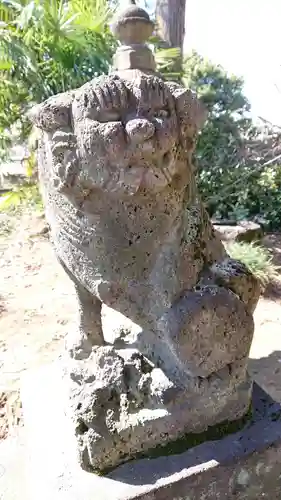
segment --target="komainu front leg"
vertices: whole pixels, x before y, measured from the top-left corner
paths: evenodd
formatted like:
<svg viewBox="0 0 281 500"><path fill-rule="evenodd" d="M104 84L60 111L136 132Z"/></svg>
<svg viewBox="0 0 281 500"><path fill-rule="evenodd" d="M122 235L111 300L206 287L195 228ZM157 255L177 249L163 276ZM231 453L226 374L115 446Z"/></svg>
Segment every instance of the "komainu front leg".
<svg viewBox="0 0 281 500"><path fill-rule="evenodd" d="M67 346L71 356L76 359L82 359L89 356L94 346L105 345L102 329L101 316L101 310L102 304L100 300L92 294L79 283L75 283L75 287L78 301L78 328L74 335L69 338Z"/></svg>
<svg viewBox="0 0 281 500"><path fill-rule="evenodd" d="M88 291L77 279L71 272L59 256L57 257L59 262L68 276L74 284L78 303L78 324L74 332L68 335L67 342L67 348L71 356L76 359L83 359L89 356L94 346L104 345L105 344L103 335L101 317L101 312L102 302L95 296Z"/></svg>

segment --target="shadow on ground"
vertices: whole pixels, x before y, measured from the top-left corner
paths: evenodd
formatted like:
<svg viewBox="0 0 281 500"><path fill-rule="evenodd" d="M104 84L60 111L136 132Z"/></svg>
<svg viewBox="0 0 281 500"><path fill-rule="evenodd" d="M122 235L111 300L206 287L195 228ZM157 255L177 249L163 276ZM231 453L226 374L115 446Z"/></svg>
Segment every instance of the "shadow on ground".
<svg viewBox="0 0 281 500"><path fill-rule="evenodd" d="M249 371L253 379L277 402L281 403L281 351L273 351L269 356L256 359L249 359ZM279 332L280 336L280 349L281 349L281 331Z"/></svg>
<svg viewBox="0 0 281 500"><path fill-rule="evenodd" d="M261 452L280 439L281 427L281 406L277 403L262 389L256 384L254 384L253 391L251 418L244 424L243 428L230 434L226 435L221 439L206 441L179 454L174 454L159 456L156 460L144 458L136 462L132 461L126 463L118 467L107 475L108 478L129 484L138 485L154 483L181 471L190 468L192 473L197 466L197 472L204 470L204 465L213 462L223 465L242 460L251 455Z"/></svg>

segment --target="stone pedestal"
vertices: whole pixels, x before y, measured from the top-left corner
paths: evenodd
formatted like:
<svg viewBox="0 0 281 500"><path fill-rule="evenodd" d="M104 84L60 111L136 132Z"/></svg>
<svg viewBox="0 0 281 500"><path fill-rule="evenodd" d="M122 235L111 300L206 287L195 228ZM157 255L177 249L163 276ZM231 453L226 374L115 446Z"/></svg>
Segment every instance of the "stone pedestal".
<svg viewBox="0 0 281 500"><path fill-rule="evenodd" d="M101 476L83 471L79 466L75 452L75 439L71 421L67 414L67 379L64 378L62 365L58 363L27 373L22 384L22 396L26 433L26 444L28 452L27 465L30 500L125 500L158 500L229 499L253 500L259 498L271 500L281 497L281 410L279 404L275 403L255 384L253 393L253 417L242 430L216 441L206 442L177 455L162 456L154 459L145 459L132 461L115 469L105 476Z"/></svg>

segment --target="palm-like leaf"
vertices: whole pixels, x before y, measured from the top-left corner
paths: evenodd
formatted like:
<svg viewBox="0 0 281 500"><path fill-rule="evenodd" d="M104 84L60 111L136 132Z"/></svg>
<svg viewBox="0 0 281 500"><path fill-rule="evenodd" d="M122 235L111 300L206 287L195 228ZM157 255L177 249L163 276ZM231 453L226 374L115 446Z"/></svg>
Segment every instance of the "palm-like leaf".
<svg viewBox="0 0 281 500"><path fill-rule="evenodd" d="M160 71L163 69L169 68L180 55L181 54L180 49L176 48L170 48L166 49L160 49L156 51L154 55L157 66Z"/></svg>
<svg viewBox="0 0 281 500"><path fill-rule="evenodd" d="M156 49L154 55L158 72L162 73L163 77L169 80L173 80L178 81L181 77L181 73L173 71L173 67L180 56L180 50L177 48L170 48L166 49Z"/></svg>
<svg viewBox="0 0 281 500"><path fill-rule="evenodd" d="M98 0L86 2L83 0L71 0L69 3L70 11L77 16L74 21L76 25L85 30L92 31L96 33L103 34L105 26L109 23L112 15L112 10L109 6L107 0Z"/></svg>
<svg viewBox="0 0 281 500"><path fill-rule="evenodd" d="M116 43L109 31L107 25L110 19L111 13L106 0L0 0L0 150L3 150L10 140L11 134L6 132L14 122L19 122L24 136L28 130L25 114L31 103L39 102L56 93L80 86L92 77L108 71L111 58Z"/></svg>

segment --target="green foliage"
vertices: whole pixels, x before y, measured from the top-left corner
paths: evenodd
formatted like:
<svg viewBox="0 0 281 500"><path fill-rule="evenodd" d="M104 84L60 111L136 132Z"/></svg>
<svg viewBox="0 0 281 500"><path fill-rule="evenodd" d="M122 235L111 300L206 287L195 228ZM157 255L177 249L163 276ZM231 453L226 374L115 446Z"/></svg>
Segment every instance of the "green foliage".
<svg viewBox="0 0 281 500"><path fill-rule="evenodd" d="M158 48L154 44L154 55L158 72L161 73L166 80L177 80L181 77L181 73L174 73L172 70L174 62L180 55L180 50L177 48L170 48L164 49Z"/></svg>
<svg viewBox="0 0 281 500"><path fill-rule="evenodd" d="M155 59L156 63L157 72L161 73L162 76L165 80L180 81L182 76L182 72L175 72L174 67L176 62L181 56L181 52L179 48L170 47L166 47L166 44L163 44L163 41L155 33L149 40L151 49L154 54Z"/></svg>
<svg viewBox="0 0 281 500"><path fill-rule="evenodd" d="M43 208L41 196L39 190L38 184L31 182L27 182L23 184L18 186L17 186L12 190L8 192L0 197L0 213L16 213L21 211L27 208L34 208L37 210L42 210Z"/></svg>
<svg viewBox="0 0 281 500"><path fill-rule="evenodd" d="M109 6L116 3L103 0L0 0L0 158L5 156L14 140L24 141L30 136L31 151L36 147L36 138L32 137L30 126L25 114L33 104L41 101L54 94L78 87L95 76L108 72L116 43L108 28L111 12ZM243 93L243 79L229 75L222 69L194 52L183 61L183 80L186 85L197 92L209 110L209 117L199 139L196 155L200 191L211 215L240 219L260 215L272 227L280 226L281 220L281 175L279 166L263 166L263 154L248 154L257 133L248 116L249 104ZM159 39L152 37L150 41L154 51L158 70L165 78L178 80L182 75L173 73L174 62L179 56L179 49L163 49ZM19 186L18 192L7 198L4 204L22 202L33 183L29 180L26 186ZM34 177L34 165L29 165L29 174Z"/></svg>
<svg viewBox="0 0 281 500"><path fill-rule="evenodd" d="M12 190L7 192L0 197L0 238L6 238L14 229L16 218L26 211L35 211L41 213L43 210L43 205L38 183L30 180L17 186Z"/></svg>
<svg viewBox="0 0 281 500"><path fill-rule="evenodd" d="M37 182L36 161L36 156L33 150L25 161L25 165L26 177L25 181L21 182L17 185L0 196L0 213L16 213L22 211L22 209L31 208L35 208L38 210L42 210L43 206L38 184Z"/></svg>
<svg viewBox="0 0 281 500"><path fill-rule="evenodd" d="M16 136L19 141L27 140L31 154L27 166L28 181L2 196L0 200L0 211L17 210L32 202L37 206L39 194L34 179L36 172L33 152L37 146L36 132L32 131L25 114L32 105L60 92L78 87L95 76L108 72L113 53L116 48L117 42L109 31L108 24L112 13L106 0L26 0L0 0L0 71L0 158L6 155ZM178 54L177 49L158 50L155 43L157 66L167 74L174 59Z"/></svg>
<svg viewBox="0 0 281 500"><path fill-rule="evenodd" d="M215 65L208 60L202 57L194 51L184 60L183 67L184 74L183 79L184 84L190 88L196 90L197 94L200 96L210 112L212 117L231 116L233 112L238 113L240 116L247 111L249 111L249 104L242 92L243 88L243 80L233 75L228 75L224 69L220 66Z"/></svg>
<svg viewBox="0 0 281 500"><path fill-rule="evenodd" d="M216 203L216 214L224 216L226 215L233 219L237 220L258 218L268 229L275 229L280 227L281 221L281 166L277 165L259 166L260 165L242 167L239 165L236 170L236 177L234 181L228 185L223 185L219 196L213 196L212 200Z"/></svg>
<svg viewBox="0 0 281 500"><path fill-rule="evenodd" d="M244 199L244 205L248 210L250 216L257 214L261 214L264 219L267 226L275 228L280 228L281 222L281 165L271 165L259 171L252 176L251 189L248 189L248 199Z"/></svg>
<svg viewBox="0 0 281 500"><path fill-rule="evenodd" d="M263 247L253 243L232 242L227 244L226 247L229 254L232 258L239 260L244 263L247 267L260 281L263 286L265 286L279 277L279 268L274 264L272 260L272 256L269 250Z"/></svg>
<svg viewBox="0 0 281 500"><path fill-rule="evenodd" d="M107 26L111 14L106 0L94 0L90 2L86 0L35 0L31 1L21 0L0 0L0 125L0 155L4 155L13 139L11 132L16 123L19 141L25 139L31 130L26 117L26 112L32 104L40 102L52 95L81 85L94 76L107 72L116 43Z"/></svg>
<svg viewBox="0 0 281 500"><path fill-rule="evenodd" d="M80 86L93 77L108 72L112 56L116 46L116 41L109 31L108 24L111 14L106 0L27 0L0 0L0 158L4 159L15 140L22 142L28 139L31 153L26 165L27 181L1 197L0 204L0 211L17 211L27 206L37 206L41 204L41 199L36 182L36 169L33 152L36 147L36 138L27 118L27 112L31 106L55 94Z"/></svg>
<svg viewBox="0 0 281 500"><path fill-rule="evenodd" d="M240 167L241 155L241 150L243 146L243 133L251 124L250 120L244 119L244 114L249 108L248 102L242 93L243 81L233 76L228 76L224 69L201 57L194 51L184 62L184 83L190 88L195 90L206 106L209 113L207 121L198 141L196 157L197 158L199 183L201 192L208 205L209 211L214 212L219 209L219 200L221 200L221 189L226 186L231 186L241 175Z"/></svg>
<svg viewBox="0 0 281 500"><path fill-rule="evenodd" d="M243 80L232 75L228 75L222 67L214 65L194 52L184 62L184 75L183 80L185 85L195 90L206 106L209 112L207 121L199 137L196 154L199 188L210 214L220 218L229 218L238 220L260 216L269 227L274 228L280 226L281 220L281 199L280 192L281 182L280 167L267 162L268 158L274 157L276 138L271 129L261 136L249 117L249 104L243 93Z"/></svg>

